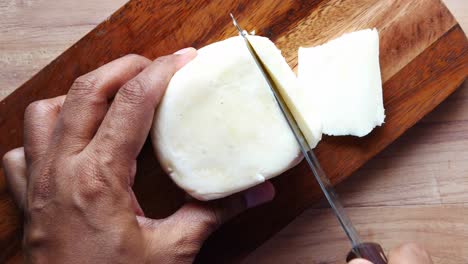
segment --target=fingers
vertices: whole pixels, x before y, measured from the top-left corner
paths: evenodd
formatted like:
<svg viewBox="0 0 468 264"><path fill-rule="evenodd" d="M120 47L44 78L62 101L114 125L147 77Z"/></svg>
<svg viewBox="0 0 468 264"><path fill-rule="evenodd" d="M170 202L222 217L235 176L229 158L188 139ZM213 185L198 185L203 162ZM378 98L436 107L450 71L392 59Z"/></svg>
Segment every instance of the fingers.
<svg viewBox="0 0 468 264"><path fill-rule="evenodd" d="M389 258L389 264L402 264L406 263L417 264L432 264L431 258L425 249L417 244L413 243L406 243L390 251Z"/></svg>
<svg viewBox="0 0 468 264"><path fill-rule="evenodd" d="M66 96L59 96L54 98L37 101L30 104L25 111L24 130L24 150L28 164L32 163L39 159L45 152L51 140L53 131L55 127L58 116L61 111L62 106Z"/></svg>
<svg viewBox="0 0 468 264"><path fill-rule="evenodd" d="M108 108L109 102L114 96L122 85L134 77L150 64L150 60L138 55L127 55L102 66L91 72L76 79L69 91L59 120L59 124L62 128L64 132L63 139L71 151L78 151L83 149L93 137L106 113Z"/></svg>
<svg viewBox="0 0 468 264"><path fill-rule="evenodd" d="M25 208L26 193L27 187L26 163L24 151L24 148L20 147L12 150L6 153L3 158L3 166L8 186L17 204L21 208Z"/></svg>
<svg viewBox="0 0 468 264"><path fill-rule="evenodd" d="M414 243L407 243L391 250L389 257L389 264L407 264L405 263L412 264L432 264L432 260L427 252L424 248ZM373 264L370 261L362 259L355 259L348 263L351 264Z"/></svg>
<svg viewBox="0 0 468 264"><path fill-rule="evenodd" d="M184 233L192 237L192 239L201 243L213 232L224 223L248 208L251 208L270 201L274 198L275 192L274 188L271 182L267 181L248 190L241 194L234 195L220 200L207 203L190 203L186 205L173 215L170 220L174 219L180 226Z"/></svg>
<svg viewBox="0 0 468 264"><path fill-rule="evenodd" d="M155 109L161 98L170 80L175 73L179 69L196 56L196 50L192 48L188 48L183 54L175 54L159 58L152 63L144 70L134 78L123 85L116 95L103 121L89 147L90 151L109 155L112 159L122 157L117 163L126 163L121 161L134 160L140 151L146 139L152 122Z"/></svg>
<svg viewBox="0 0 468 264"><path fill-rule="evenodd" d="M173 246L171 248L183 251L178 253L185 255L196 254L208 236L221 225L246 209L252 207L271 201L275 194L275 190L273 186L270 182L265 182L246 191L242 194L235 195L216 201L202 203L200 202L188 203L171 216L163 220L158 220L138 219L140 225L146 227L146 235L148 236L150 248L155 251L159 248L158 244L161 237L164 237L164 244Z"/></svg>
<svg viewBox="0 0 468 264"><path fill-rule="evenodd" d="M220 200L208 202L198 202L188 203L171 216L162 220L154 220L137 216L137 220L144 231L148 246L150 258L152 257L151 252L160 252L162 248L171 250L161 255L180 257L184 260L191 261L198 251L207 237L221 225L238 214L247 209L270 201L274 198L275 192L273 185L269 182L265 182L248 190L241 194L237 194ZM164 259L151 259L157 262L164 263ZM160 237L164 237L163 241Z"/></svg>

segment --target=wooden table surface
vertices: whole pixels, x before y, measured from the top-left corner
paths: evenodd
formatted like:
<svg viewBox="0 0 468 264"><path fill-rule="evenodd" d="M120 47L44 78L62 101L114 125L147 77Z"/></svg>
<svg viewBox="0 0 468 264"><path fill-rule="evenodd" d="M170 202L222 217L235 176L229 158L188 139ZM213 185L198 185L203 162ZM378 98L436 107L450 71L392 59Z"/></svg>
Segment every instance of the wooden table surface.
<svg viewBox="0 0 468 264"><path fill-rule="evenodd" d="M459 90L388 148L372 160L337 188L356 227L365 239L372 240L377 236L383 246L388 249L404 241L415 241L425 246L430 252L435 263L468 263L468 81ZM125 0L78 1L66 0L57 1L47 0L38 1L28 0L0 0L0 100L6 96L123 4ZM323 202L309 209L247 258L245 263L342 263L349 246L333 215ZM464 30L468 32L468 2L464 0L444 0Z"/></svg>

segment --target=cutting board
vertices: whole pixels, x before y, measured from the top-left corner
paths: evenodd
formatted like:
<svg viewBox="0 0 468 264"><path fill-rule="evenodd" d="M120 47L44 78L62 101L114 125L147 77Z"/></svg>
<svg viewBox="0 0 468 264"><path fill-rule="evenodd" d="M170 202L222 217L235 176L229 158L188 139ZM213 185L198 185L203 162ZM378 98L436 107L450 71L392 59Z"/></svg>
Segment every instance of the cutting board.
<svg viewBox="0 0 468 264"><path fill-rule="evenodd" d="M317 156L334 184L338 183L348 177L358 168L393 141L453 92L468 75L468 44L465 34L443 4L436 0L333 0L329 1L293 0L276 1L262 0L211 1L207 0L189 1L142 1L132 0L52 62L0 103L0 156L11 149L22 145L23 113L28 104L36 100L65 94L75 78L125 54L136 53L152 58L167 54L188 46L199 48L205 45L237 34L228 14L233 12L241 24L248 30L256 30L257 34L271 38L281 50L292 68L297 68L297 47L321 44L346 32L372 27L376 27L380 34L380 59L384 89L384 102L386 110L386 123L364 138L346 137L325 137L316 149ZM272 203L250 210L231 221L209 238L196 261L206 263L221 263L238 261L256 247L284 226L321 196L319 189L304 163L272 180L277 190L277 196ZM147 141L138 161L138 170L134 188L146 214L154 218L164 217L174 212L184 202L184 195L161 170ZM19 259L21 239L21 217L8 193L2 171L0 177L0 263L12 258Z"/></svg>

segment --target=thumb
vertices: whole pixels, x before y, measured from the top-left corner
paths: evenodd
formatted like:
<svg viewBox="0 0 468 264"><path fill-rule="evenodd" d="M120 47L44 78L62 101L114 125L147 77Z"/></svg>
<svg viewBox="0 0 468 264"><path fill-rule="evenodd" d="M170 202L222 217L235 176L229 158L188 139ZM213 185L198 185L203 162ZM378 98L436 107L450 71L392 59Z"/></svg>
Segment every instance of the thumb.
<svg viewBox="0 0 468 264"><path fill-rule="evenodd" d="M432 264L431 258L425 249L417 244L413 243L405 243L396 248L391 250L389 256L389 264L403 264L407 263L416 264ZM355 259L347 264L373 264L370 261L362 259Z"/></svg>
<svg viewBox="0 0 468 264"><path fill-rule="evenodd" d="M233 195L225 198L208 202L202 202L198 201L187 203L175 213L169 217L163 220L152 220L142 217L137 217L141 227L145 227L147 239L150 252L160 251L167 251L166 257L171 255L177 259L182 258L187 259L194 258L204 242L210 234L214 232L217 228L230 219L247 209L270 201L274 198L275 190L272 184L268 181L251 188L242 193Z"/></svg>
<svg viewBox="0 0 468 264"><path fill-rule="evenodd" d="M271 182L268 181L253 187L241 193L237 194L221 199L208 202L201 202L197 201L188 203L167 219L179 229L184 231L189 237L189 241L197 242L201 245L208 237L212 233L223 224L232 218L249 208L255 207L270 201L275 197L275 190Z"/></svg>

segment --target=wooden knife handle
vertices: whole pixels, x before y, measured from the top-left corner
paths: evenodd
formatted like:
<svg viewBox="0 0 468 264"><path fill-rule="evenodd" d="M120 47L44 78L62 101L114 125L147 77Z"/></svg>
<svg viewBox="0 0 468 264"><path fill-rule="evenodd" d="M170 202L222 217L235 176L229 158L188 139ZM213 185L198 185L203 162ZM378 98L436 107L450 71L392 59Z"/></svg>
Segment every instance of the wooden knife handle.
<svg viewBox="0 0 468 264"><path fill-rule="evenodd" d="M388 262L387 257L386 257L382 247L379 244L370 242L364 242L354 247L348 254L346 260L348 262L356 258L360 257L370 261L374 264L387 264Z"/></svg>

